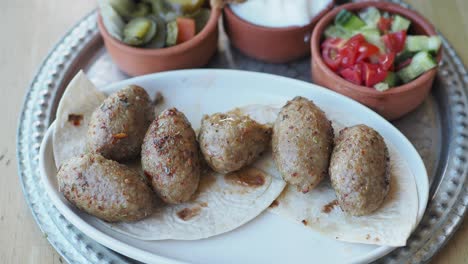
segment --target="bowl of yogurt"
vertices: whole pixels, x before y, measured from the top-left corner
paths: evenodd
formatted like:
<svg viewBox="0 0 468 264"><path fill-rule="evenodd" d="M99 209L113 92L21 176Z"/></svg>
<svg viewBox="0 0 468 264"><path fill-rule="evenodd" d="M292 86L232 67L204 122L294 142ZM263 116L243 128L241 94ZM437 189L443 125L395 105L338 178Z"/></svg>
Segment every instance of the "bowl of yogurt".
<svg viewBox="0 0 468 264"><path fill-rule="evenodd" d="M272 63L286 63L306 56L310 54L310 41L311 33L317 21L326 13L333 8L334 0L248 0L240 3L232 3L225 6L224 11L224 26L232 44L235 47L245 54L259 60Z"/></svg>

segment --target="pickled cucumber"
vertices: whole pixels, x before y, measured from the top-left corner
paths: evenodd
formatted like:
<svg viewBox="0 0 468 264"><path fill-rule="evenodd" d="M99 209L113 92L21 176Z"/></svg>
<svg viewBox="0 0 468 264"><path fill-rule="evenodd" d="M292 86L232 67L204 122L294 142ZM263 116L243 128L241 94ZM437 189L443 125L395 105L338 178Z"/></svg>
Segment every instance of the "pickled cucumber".
<svg viewBox="0 0 468 264"><path fill-rule="evenodd" d="M124 35L123 41L127 44L135 46L138 46L146 44L151 41L156 34L157 29L157 25L152 19L140 17L139 18L135 18L131 20L124 28L123 33L123 37Z"/></svg>
<svg viewBox="0 0 468 264"><path fill-rule="evenodd" d="M144 17L150 14L151 13L151 9L149 5L143 2L141 2L137 4L135 9L131 12L130 11L130 16L131 18Z"/></svg>
<svg viewBox="0 0 468 264"><path fill-rule="evenodd" d="M208 21L210 17L211 11L207 8L201 8L200 10L195 13L191 16L190 17L194 19L196 24L196 32L198 33L204 28Z"/></svg>
<svg viewBox="0 0 468 264"><path fill-rule="evenodd" d="M168 23L167 22L166 29L166 34L167 32L166 39L166 46L172 46L176 44L177 43L178 27L177 23L175 20Z"/></svg>
<svg viewBox="0 0 468 264"><path fill-rule="evenodd" d="M129 0L109 0L109 3L120 16L124 19L128 21L134 18L147 16L147 15L151 13L151 7L147 3L141 2L136 3L135 1Z"/></svg>
<svg viewBox="0 0 468 264"><path fill-rule="evenodd" d="M109 3L118 14L122 17L127 18L125 17L130 17L130 13L134 10L135 10L136 6L135 2L132 0L109 0Z"/></svg>
<svg viewBox="0 0 468 264"><path fill-rule="evenodd" d="M156 34L152 40L147 44L143 47L146 48L162 48L165 46L166 38L166 24L162 18L152 15L153 16L149 16L157 25L157 29Z"/></svg>

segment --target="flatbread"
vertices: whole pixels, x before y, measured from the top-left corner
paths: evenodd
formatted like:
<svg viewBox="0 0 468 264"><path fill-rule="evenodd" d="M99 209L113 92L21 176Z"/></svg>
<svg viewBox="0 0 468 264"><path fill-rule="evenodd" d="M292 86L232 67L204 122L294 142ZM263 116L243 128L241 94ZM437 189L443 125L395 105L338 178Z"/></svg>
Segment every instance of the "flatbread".
<svg viewBox="0 0 468 264"><path fill-rule="evenodd" d="M389 193L381 208L371 215L358 217L345 214L336 202L336 196L328 178L313 190L306 194L299 192L293 187L288 185L272 207L267 210L271 212L296 221L307 228L331 238L343 241L370 244L392 246L406 246L406 241L416 224L417 213L419 204L415 180L405 160L401 159L395 147L387 141L391 163L391 180ZM279 107L255 105L239 109L259 122L273 124L280 109ZM273 159L265 159L253 165L256 167L276 177L281 177L274 164ZM328 117L332 122L336 134L343 128L340 120L347 115L325 110Z"/></svg>
<svg viewBox="0 0 468 264"><path fill-rule="evenodd" d="M103 223L114 230L135 238L143 240L159 240L168 239L191 240L206 238L233 230L258 216L280 195L286 185L284 181L279 178L274 178L257 169L251 168L245 168L242 175L249 174L262 175L261 183L254 186L245 184L241 181L236 181L235 175L226 176L209 172L202 175L199 189L193 201L178 205L161 204L154 214L140 221L131 223ZM107 96L100 92L96 88L88 79L83 72L79 72L67 87L59 105L54 134L53 145L55 160L58 168L63 161L86 152L86 143L87 129L92 112L98 107ZM140 162L135 161L126 165L138 172L143 176ZM69 115L81 115L79 126L69 121ZM155 94L155 91L147 91L151 94ZM201 120L189 120L194 123ZM158 105L157 109L161 110Z"/></svg>
<svg viewBox="0 0 468 264"><path fill-rule="evenodd" d="M103 93L98 91L91 81L86 76L81 70L72 80L66 88L58 107L56 115L56 123L53 135L53 149L55 162L57 169L65 161L75 156L85 153L86 149L86 137L88 126L92 112L99 106L106 97Z"/></svg>
<svg viewBox="0 0 468 264"><path fill-rule="evenodd" d="M264 175L264 183L260 186L246 186L232 179L232 176L226 176L212 172L201 177L200 187L193 201L178 205L162 206L151 216L135 223L124 223L106 224L116 231L123 233L132 237L144 240L160 240L164 239L193 240L206 238L230 231L253 219L268 207L282 191L286 185L284 181L270 176L254 168L246 168L247 173L260 173Z"/></svg>

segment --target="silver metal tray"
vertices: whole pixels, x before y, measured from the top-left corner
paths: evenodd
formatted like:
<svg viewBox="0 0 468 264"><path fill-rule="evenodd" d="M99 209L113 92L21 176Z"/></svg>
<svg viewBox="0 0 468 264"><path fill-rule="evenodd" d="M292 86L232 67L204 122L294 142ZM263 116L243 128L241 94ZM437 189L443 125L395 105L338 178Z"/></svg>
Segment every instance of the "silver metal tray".
<svg viewBox="0 0 468 264"><path fill-rule="evenodd" d="M19 175L25 197L36 221L54 248L70 263L130 263L135 262L100 245L83 234L67 221L51 203L39 179L38 156L41 141L47 128L54 119L57 104L68 82L79 69L84 69L95 84L99 86L127 78L112 62L104 47L96 26L96 12L94 11L80 21L59 41L46 58L32 82L25 98L17 134L17 152ZM381 263L425 263L446 243L463 220L468 201L467 173L468 169L468 121L468 100L467 93L468 75L464 66L448 42L444 38L443 45L444 57L430 97L418 109L394 123L413 143L423 158L429 174L431 186L429 203L422 222L410 238L406 247L399 248L376 262ZM246 57L230 47L225 34L221 32L218 53L207 67L214 68L232 68L273 73L307 81L310 81L310 64L308 58L291 63L281 65L265 64ZM394 1L406 6L399 1Z"/></svg>

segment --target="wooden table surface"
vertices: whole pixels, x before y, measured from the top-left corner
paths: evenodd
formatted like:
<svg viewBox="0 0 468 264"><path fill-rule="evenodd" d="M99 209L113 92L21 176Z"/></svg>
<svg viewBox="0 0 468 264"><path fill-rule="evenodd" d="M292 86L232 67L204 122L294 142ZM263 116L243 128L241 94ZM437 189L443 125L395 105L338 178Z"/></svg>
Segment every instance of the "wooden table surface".
<svg viewBox="0 0 468 264"><path fill-rule="evenodd" d="M0 105L0 114L3 124L0 132L0 263L63 263L62 259L49 244L34 221L24 199L17 174L16 147L15 141L17 122L25 93L39 65L47 53L63 34L83 16L95 8L95 0L60 0L56 1L36 0L5 0L0 15L4 19L0 26L1 37L0 62L0 79L6 82L0 87L0 97L3 101ZM447 37L463 60L465 65L468 65L468 50L465 43L468 33L468 0L407 0L413 6L433 22L443 35ZM468 229L466 221L454 236L434 258L431 263L442 264L457 264L468 263Z"/></svg>

